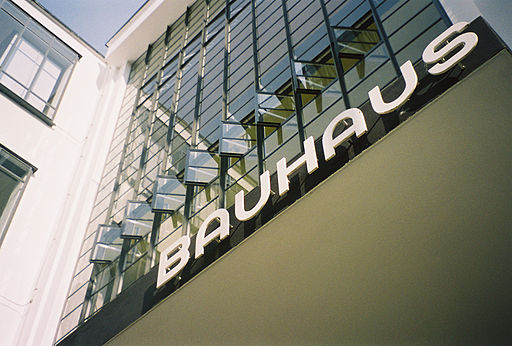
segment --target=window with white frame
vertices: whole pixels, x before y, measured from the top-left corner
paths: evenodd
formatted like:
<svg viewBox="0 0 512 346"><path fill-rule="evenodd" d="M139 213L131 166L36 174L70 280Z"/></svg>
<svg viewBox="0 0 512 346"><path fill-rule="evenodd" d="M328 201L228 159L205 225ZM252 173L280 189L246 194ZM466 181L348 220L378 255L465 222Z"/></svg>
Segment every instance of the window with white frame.
<svg viewBox="0 0 512 346"><path fill-rule="evenodd" d="M55 112L74 63L79 57L77 53L63 43L20 9L8 0L0 1L0 90L31 111L44 119L54 120Z"/></svg>

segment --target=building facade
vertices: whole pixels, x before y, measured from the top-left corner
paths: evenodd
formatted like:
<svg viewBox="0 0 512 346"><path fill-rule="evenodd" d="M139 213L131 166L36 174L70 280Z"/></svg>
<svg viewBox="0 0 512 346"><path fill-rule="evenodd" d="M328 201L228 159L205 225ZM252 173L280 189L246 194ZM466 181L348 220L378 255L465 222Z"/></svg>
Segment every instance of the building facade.
<svg viewBox="0 0 512 346"><path fill-rule="evenodd" d="M106 116L119 108L125 83L122 70L108 67L103 57L35 2L5 0L0 2L0 240L0 344L51 344L69 285L68 279L73 271L74 263L83 235L75 230L85 228L88 218L82 211L91 209L102 169L102 161L106 156L116 120Z"/></svg>
<svg viewBox="0 0 512 346"><path fill-rule="evenodd" d="M61 164L64 177L51 177L69 183L44 203L60 219L44 218L50 224L32 244L49 243L36 254L41 274L26 283L45 293L28 292L19 300L20 327L12 336L14 342L31 344L40 338L60 344L264 343L468 342L507 339L506 289L511 279L506 264L510 262L510 239L506 231L512 223L505 206L510 202L510 142L506 134L512 125L507 116L511 58L509 49L481 18L453 29L459 12L445 0L236 0L148 1L110 41L106 58L99 57L70 32L63 33L46 12L19 0L20 7L54 34L53 42L66 43L70 52L60 82L46 98L38 93L37 82L27 81L22 92L1 79L2 91L40 127L63 135L70 143L45 141L49 146L77 150L53 156L22 150L29 142L15 140L27 125L21 123L1 137L3 166L13 180L1 219L10 221L0 253L5 258L20 249L23 231L40 218L31 216L29 193L44 165ZM430 62L428 51L434 54L460 34L466 41ZM49 43L34 75L52 71L41 62L50 60L55 43ZM12 76L8 61L11 48L6 48L0 62L4 78ZM464 58L435 74L432 66L456 60L456 50L464 51ZM19 46L23 40L11 35L2 41L2 47ZM84 82L80 66L98 66ZM481 125L477 119L488 111L495 117ZM91 92L91 97L73 90L74 83ZM69 109L82 109L80 124ZM453 31L432 47L448 28ZM42 186L63 186L46 180ZM73 165L61 157L74 157Z"/></svg>
<svg viewBox="0 0 512 346"><path fill-rule="evenodd" d="M95 207L81 253L62 325L71 328L94 313L157 263L159 251L183 233L194 235L206 216L221 206L228 208L233 205L235 194L240 191L250 191L256 187L264 170L274 173L276 162L283 157L291 159L301 152L301 144L309 135L318 138L325 127L342 110L360 106L366 101L369 88L377 82L384 87L400 74L399 66L407 60L418 61L425 45L447 28L448 23L438 5L431 1L410 2L326 1L265 2L235 1L230 4L222 1L196 1L132 64L129 84ZM150 201L155 181L159 175L175 177L181 186L170 192L176 210L169 215L162 215L155 233L151 232L153 215L144 220L147 224L143 239L123 239L118 227L105 228L98 225L122 224L129 201ZM236 155L222 157L224 145ZM97 232L118 232L114 236Z"/></svg>
<svg viewBox="0 0 512 346"><path fill-rule="evenodd" d="M204 221L217 209L224 208L233 212L236 194L241 191L250 195L260 184L260 175L267 171L275 178L277 162L283 158L290 162L305 152L305 140L310 137L319 140L326 126L342 111L368 104L368 91L376 85L384 90L402 76L401 67L408 60L420 70L423 63L421 59L424 48L452 24L439 1L375 1L371 0L337 1L238 1L213 0L192 2L178 17L168 21L156 40L148 41L148 46L132 64L128 85L113 141L64 312L58 338L91 319L108 303L123 295L140 278L155 272L162 252L184 235L194 238ZM391 116L376 117L368 126L373 129L361 140L353 139L344 149L344 163L354 157L418 110L402 110ZM170 292L180 287L198 272L193 266L206 267L195 262L177 279L168 284ZM250 229L256 229L273 217L263 216ZM229 249L237 242L231 234ZM284 207L274 205L272 215ZM214 258L224 253L221 242L220 248ZM110 43L119 45L120 35Z"/></svg>

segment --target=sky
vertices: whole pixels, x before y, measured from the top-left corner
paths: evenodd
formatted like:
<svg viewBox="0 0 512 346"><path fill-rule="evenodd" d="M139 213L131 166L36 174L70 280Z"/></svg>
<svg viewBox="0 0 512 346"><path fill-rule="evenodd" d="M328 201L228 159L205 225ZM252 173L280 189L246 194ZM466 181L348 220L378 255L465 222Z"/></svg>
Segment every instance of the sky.
<svg viewBox="0 0 512 346"><path fill-rule="evenodd" d="M510 15L512 12L512 0L441 0L442 3L453 9L452 15L454 16L456 21L468 21L470 22L478 16L482 15L492 27L501 37L508 46L512 48L512 25L510 25Z"/></svg>
<svg viewBox="0 0 512 346"><path fill-rule="evenodd" d="M102 54L106 52L105 44L117 31L147 0L36 0L40 4ZM512 0L440 0L456 10L456 20L473 20L477 15L483 14L508 45L512 48L512 26L508 17L512 11Z"/></svg>
<svg viewBox="0 0 512 346"><path fill-rule="evenodd" d="M106 51L105 44L117 31L147 0L36 0L40 4L97 50L104 55Z"/></svg>

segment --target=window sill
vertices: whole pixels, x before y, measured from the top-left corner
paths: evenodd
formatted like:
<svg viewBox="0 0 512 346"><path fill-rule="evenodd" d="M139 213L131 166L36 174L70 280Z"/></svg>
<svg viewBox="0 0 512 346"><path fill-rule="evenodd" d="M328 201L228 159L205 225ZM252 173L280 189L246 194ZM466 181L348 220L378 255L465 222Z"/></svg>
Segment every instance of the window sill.
<svg viewBox="0 0 512 346"><path fill-rule="evenodd" d="M2 84L0 82L0 92L7 96L17 104L29 112L40 120L44 123L49 126L53 126L54 122L43 113L36 109L36 108L13 92Z"/></svg>

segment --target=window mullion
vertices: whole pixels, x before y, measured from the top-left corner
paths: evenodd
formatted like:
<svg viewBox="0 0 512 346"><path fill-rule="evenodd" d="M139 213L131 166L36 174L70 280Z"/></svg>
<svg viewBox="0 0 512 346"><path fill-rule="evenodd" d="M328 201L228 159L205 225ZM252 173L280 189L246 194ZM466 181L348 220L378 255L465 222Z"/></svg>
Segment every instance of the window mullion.
<svg viewBox="0 0 512 346"><path fill-rule="evenodd" d="M52 44L54 42L55 38L53 38L52 42L47 48L45 53L41 62L38 66L38 68L32 80L27 88L27 94L25 95L25 99L26 99L32 94L32 90L37 80L43 69L43 67L48 59L49 52L50 52L52 48ZM44 101L48 106L48 100L44 100Z"/></svg>
<svg viewBox="0 0 512 346"><path fill-rule="evenodd" d="M223 72L222 95L222 104L221 123L227 119L228 109L228 104L227 100L228 96L228 75L229 57L230 23L229 19L230 17L230 11L229 0L225 0L224 7L225 5L224 16L224 41ZM221 156L220 169L220 175L219 182L220 186L219 207L226 208L226 200L225 196L226 192L226 177L229 167L229 158ZM219 154L221 143L222 137L219 140ZM222 127L221 132L222 134Z"/></svg>
<svg viewBox="0 0 512 346"><path fill-rule="evenodd" d="M254 76L254 86L255 90L254 95L254 116L255 122L258 117L259 108L258 99L258 93L261 89L260 80L260 73L259 68L258 57L257 36L258 38L256 23L256 7L255 0L251 0L251 9L252 38L253 40L252 44L253 54ZM265 135L263 126L257 126L256 129L257 145L258 167L258 171L260 175L264 173L264 139Z"/></svg>
<svg viewBox="0 0 512 346"><path fill-rule="evenodd" d="M339 56L339 51L337 43L329 18L325 4L325 0L319 0L327 31L330 43L330 49L334 62L344 102L345 108L347 109L351 108L348 94L347 89L344 78L344 73L342 65Z"/></svg>
<svg viewBox="0 0 512 346"><path fill-rule="evenodd" d="M379 34L384 43L387 50L394 69L397 75L397 76L401 76L400 66L399 65L390 43L388 36L387 36L381 20L378 14L373 0L367 0L371 8L372 16L374 20Z"/></svg>
<svg viewBox="0 0 512 346"><path fill-rule="evenodd" d="M292 43L290 30L288 17L288 13L286 4L286 0L282 0L282 5L283 17L285 25L286 40L288 49L289 65L290 66L292 91L295 102L295 110L297 122L299 139L300 144L301 152L304 152L304 142L305 138L303 122L302 111L302 101L300 96L297 91L298 87L297 76L295 69L294 58L293 44Z"/></svg>
<svg viewBox="0 0 512 346"><path fill-rule="evenodd" d="M0 71L4 71L4 68L6 64L8 64L12 56L19 48L20 43L24 33L26 31L26 27L24 25L21 30L18 32L18 36L15 41L12 45L10 50L5 57L0 66Z"/></svg>

